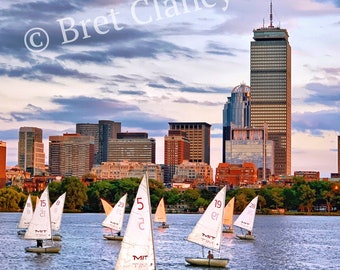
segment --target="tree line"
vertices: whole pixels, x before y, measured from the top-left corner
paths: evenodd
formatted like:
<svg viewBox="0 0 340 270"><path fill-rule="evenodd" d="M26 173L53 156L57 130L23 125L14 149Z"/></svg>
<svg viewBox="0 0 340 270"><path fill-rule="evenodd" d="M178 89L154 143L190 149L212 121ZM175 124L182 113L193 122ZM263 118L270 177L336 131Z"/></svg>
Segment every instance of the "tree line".
<svg viewBox="0 0 340 270"><path fill-rule="evenodd" d="M295 178L291 187L287 187L270 185L266 185L258 189L243 188L228 190L226 197L226 203L235 196L235 213L241 212L252 199L259 194L258 210L265 214L271 213L272 209L285 209L285 211L304 212L310 213L316 210L320 209L326 212L336 212L340 207L340 182L317 181L307 182L300 178ZM112 204L116 203L126 192L128 194L127 203L127 213L132 208L133 202L140 182L140 178L128 178L112 181L106 180L91 183L88 187L84 185L82 181L75 177L66 177L62 182L53 182L49 184L50 201L53 202L62 194L66 191L65 211L72 212L103 212L102 205L100 199L104 199ZM197 212L201 207L206 208L216 194L216 189L190 189L183 191L165 188L163 184L150 178L149 182L151 203L154 209L163 196L167 206L171 209L176 209L180 206L182 212ZM20 211L24 207L28 194L25 194L20 188L11 186L0 189L0 211ZM34 205L37 198L42 193L36 192L31 194Z"/></svg>

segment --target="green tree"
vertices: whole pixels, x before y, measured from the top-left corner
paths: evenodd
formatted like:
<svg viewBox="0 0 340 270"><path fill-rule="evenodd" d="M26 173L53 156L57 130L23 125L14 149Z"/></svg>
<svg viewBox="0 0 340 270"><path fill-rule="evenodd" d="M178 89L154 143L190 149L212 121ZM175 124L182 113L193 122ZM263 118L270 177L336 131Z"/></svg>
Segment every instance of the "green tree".
<svg viewBox="0 0 340 270"><path fill-rule="evenodd" d="M305 184L303 185L301 185L299 189L301 196L300 194L301 206L302 208L306 208L308 213L310 213L312 209L314 201L315 201L315 190L311 189L311 188L309 185Z"/></svg>
<svg viewBox="0 0 340 270"><path fill-rule="evenodd" d="M72 211L80 211L83 207L85 203L87 200L87 193L86 195L87 187L77 178L72 176L70 177L66 177L62 182L62 191L67 193L65 203L65 208Z"/></svg>
<svg viewBox="0 0 340 270"><path fill-rule="evenodd" d="M20 192L17 191L17 189L10 187L6 187L1 189L0 190L0 209L7 211L17 211L20 209L19 204L21 200L21 196Z"/></svg>

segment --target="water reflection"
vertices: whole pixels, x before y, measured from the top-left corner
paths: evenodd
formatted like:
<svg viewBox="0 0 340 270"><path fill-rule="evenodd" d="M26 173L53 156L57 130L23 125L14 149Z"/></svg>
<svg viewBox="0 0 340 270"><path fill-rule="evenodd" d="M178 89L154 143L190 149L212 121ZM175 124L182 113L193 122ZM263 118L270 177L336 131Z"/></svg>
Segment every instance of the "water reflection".
<svg viewBox="0 0 340 270"><path fill-rule="evenodd" d="M256 241L244 241L237 239L231 234L223 234L221 257L226 257L230 259L228 268L233 270L248 269L269 269L273 270L288 269L339 269L340 261L340 233L339 229L340 223L340 217L296 216L257 216L255 220L254 233L256 237ZM17 224L20 218L20 213L0 213L1 228L0 233L0 259L2 269L98 269L113 269L119 252L121 242L105 240L103 237L104 229L101 224L105 217L105 214L65 214L63 218L61 232L63 236L61 254L41 254L27 253L23 250L26 246L35 245L34 241L21 239L17 234ZM154 234L157 270L168 270L209 269L187 266L184 259L185 256L200 256L202 252L201 246L184 241L201 215L193 215L171 214L167 217L170 228L165 229L157 228L157 223L154 227ZM124 224L127 224L128 215L126 215Z"/></svg>

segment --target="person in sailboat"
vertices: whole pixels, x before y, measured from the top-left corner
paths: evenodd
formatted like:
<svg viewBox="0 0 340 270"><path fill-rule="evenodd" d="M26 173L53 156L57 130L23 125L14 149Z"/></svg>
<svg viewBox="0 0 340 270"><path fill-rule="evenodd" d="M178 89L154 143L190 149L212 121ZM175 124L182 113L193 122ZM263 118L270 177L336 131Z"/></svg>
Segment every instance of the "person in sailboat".
<svg viewBox="0 0 340 270"><path fill-rule="evenodd" d="M251 235L252 234L250 230L249 232L248 230L247 235Z"/></svg>
<svg viewBox="0 0 340 270"><path fill-rule="evenodd" d="M38 239L37 242L37 247L40 248L38 247L43 247L43 240Z"/></svg>
<svg viewBox="0 0 340 270"><path fill-rule="evenodd" d="M214 258L213 254L209 249L207 258L209 259L213 259Z"/></svg>

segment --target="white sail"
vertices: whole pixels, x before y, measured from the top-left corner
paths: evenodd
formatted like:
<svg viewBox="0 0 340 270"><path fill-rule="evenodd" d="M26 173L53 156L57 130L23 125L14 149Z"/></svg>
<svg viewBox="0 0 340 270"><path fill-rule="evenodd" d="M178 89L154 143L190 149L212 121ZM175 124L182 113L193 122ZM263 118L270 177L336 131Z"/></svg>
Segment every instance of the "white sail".
<svg viewBox="0 0 340 270"><path fill-rule="evenodd" d="M48 187L46 187L40 198L39 202L36 206L32 219L26 232L24 238L27 239L40 239L42 240L47 239L51 239L52 235L52 230L50 212L50 205Z"/></svg>
<svg viewBox="0 0 340 270"><path fill-rule="evenodd" d="M149 189L148 179L145 174L139 186L130 215L129 219L117 261L116 263L115 270L131 270L135 269L142 270L152 270L156 269L156 266L153 237L153 232L151 214L151 207Z"/></svg>
<svg viewBox="0 0 340 270"><path fill-rule="evenodd" d="M243 211L234 222L234 226L236 226L245 229L252 232L254 223L256 212L257 204L258 200L258 196L256 196L246 207Z"/></svg>
<svg viewBox="0 0 340 270"><path fill-rule="evenodd" d="M51 217L52 229L59 232L60 228L63 212L66 195L66 192L65 192L54 202L50 209L51 215Z"/></svg>
<svg viewBox="0 0 340 270"><path fill-rule="evenodd" d="M225 207L224 209L223 220L223 225L229 226L231 228L233 223L234 205L235 197L233 197L228 203Z"/></svg>
<svg viewBox="0 0 340 270"><path fill-rule="evenodd" d="M31 195L29 195L25 204L25 206L21 217L19 222L18 227L20 229L24 229L28 228L28 227L33 216L33 207L31 197Z"/></svg>
<svg viewBox="0 0 340 270"><path fill-rule="evenodd" d="M166 223L166 213L164 201L164 198L162 198L159 203L156 210L154 217L154 221L157 222L162 222Z"/></svg>
<svg viewBox="0 0 340 270"><path fill-rule="evenodd" d="M106 215L107 216L109 215L113 208L108 202L101 198L102 199L100 199Z"/></svg>
<svg viewBox="0 0 340 270"><path fill-rule="evenodd" d="M209 205L205 211L188 237L187 240L195 243L202 246L212 249L219 250L221 245L223 218L223 213L225 205L226 187L223 187L217 194L214 199Z"/></svg>
<svg viewBox="0 0 340 270"><path fill-rule="evenodd" d="M122 228L124 217L126 204L127 194L124 195L124 196L120 198L120 199L113 208L112 210L102 223L102 226L113 229L113 230L120 231L122 230Z"/></svg>

